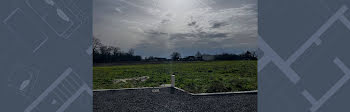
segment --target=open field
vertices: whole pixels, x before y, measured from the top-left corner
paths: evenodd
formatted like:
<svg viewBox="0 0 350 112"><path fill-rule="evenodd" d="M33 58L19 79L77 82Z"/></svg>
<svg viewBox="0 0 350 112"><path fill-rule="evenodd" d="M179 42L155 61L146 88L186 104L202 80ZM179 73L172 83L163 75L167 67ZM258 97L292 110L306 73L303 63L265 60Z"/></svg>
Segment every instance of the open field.
<svg viewBox="0 0 350 112"><path fill-rule="evenodd" d="M149 87L158 87L163 84L170 84L170 75L175 73L176 77L176 86L190 92L195 93L202 93L223 92L236 91L257 90L257 61L249 61L244 60L240 61L222 61L200 62L178 62L158 64L144 64L124 65L97 67L93 67L93 89L113 89L126 88Z"/></svg>

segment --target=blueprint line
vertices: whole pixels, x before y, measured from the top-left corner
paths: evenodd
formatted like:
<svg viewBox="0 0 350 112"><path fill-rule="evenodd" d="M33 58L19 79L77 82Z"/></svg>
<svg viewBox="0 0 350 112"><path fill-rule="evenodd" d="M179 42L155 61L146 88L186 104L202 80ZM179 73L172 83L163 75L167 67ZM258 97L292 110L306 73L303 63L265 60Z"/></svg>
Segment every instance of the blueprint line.
<svg viewBox="0 0 350 112"><path fill-rule="evenodd" d="M74 100L75 102L75 98L76 99L85 91L87 91L89 93L88 91L91 91L87 85L85 83L79 90L66 101L56 112L63 112Z"/></svg>
<svg viewBox="0 0 350 112"><path fill-rule="evenodd" d="M339 18L342 23L350 30L350 21L343 15L341 16L339 17L341 18Z"/></svg>
<svg viewBox="0 0 350 112"><path fill-rule="evenodd" d="M286 64L282 58L275 52L273 50L259 35L258 40L260 42L259 46L261 50L263 50L266 55L270 55L264 59L270 59L289 79L289 80L295 84L300 80L300 78L298 74L292 69L291 68L290 66Z"/></svg>
<svg viewBox="0 0 350 112"><path fill-rule="evenodd" d="M8 17L6 17L3 21L4 24L6 24L8 20L9 19L19 10L21 9L17 8L15 10L10 13Z"/></svg>
<svg viewBox="0 0 350 112"><path fill-rule="evenodd" d="M324 103L340 89L350 78L350 70L339 58L335 58L333 62L342 70L345 74L335 85L331 87L331 89L326 92L318 101L314 103L312 107L310 109L311 112L314 112L318 110Z"/></svg>
<svg viewBox="0 0 350 112"><path fill-rule="evenodd" d="M271 59L266 55L264 56L258 60L258 72L262 70L271 60Z"/></svg>
<svg viewBox="0 0 350 112"><path fill-rule="evenodd" d="M302 94L312 105L316 103L317 102L313 96L306 90L305 89L302 93Z"/></svg>
<svg viewBox="0 0 350 112"><path fill-rule="evenodd" d="M342 6L332 17L316 31L303 45L288 58L286 62L288 66L295 62L298 57L303 54L306 50L307 49L313 44L311 43L317 42L319 38L333 23L340 18L343 13L348 10L347 6Z"/></svg>
<svg viewBox="0 0 350 112"><path fill-rule="evenodd" d="M65 70L60 77L57 78L43 93L24 110L24 112L29 112L39 104L49 93L50 92L55 88L57 87L60 82L72 72L72 70L73 69L69 68Z"/></svg>
<svg viewBox="0 0 350 112"><path fill-rule="evenodd" d="M42 35L44 35L46 37L45 40L40 43L33 51L34 54L43 44L47 42L48 38L48 36L46 34L42 33Z"/></svg>

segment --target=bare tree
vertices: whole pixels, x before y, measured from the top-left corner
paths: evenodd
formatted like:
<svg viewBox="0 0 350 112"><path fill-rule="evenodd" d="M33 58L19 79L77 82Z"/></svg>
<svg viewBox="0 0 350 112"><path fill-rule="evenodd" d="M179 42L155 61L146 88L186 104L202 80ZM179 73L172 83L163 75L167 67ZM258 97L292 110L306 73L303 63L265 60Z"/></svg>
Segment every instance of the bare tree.
<svg viewBox="0 0 350 112"><path fill-rule="evenodd" d="M115 47L111 46L107 46L107 50L106 48L107 51L106 51L108 55L114 54L113 53L113 51Z"/></svg>
<svg viewBox="0 0 350 112"><path fill-rule="evenodd" d="M130 55L134 55L134 49L130 48L132 49L129 49L128 54Z"/></svg>
<svg viewBox="0 0 350 112"><path fill-rule="evenodd" d="M93 53L98 53L99 48L103 45L102 44L100 40L101 39L99 39L95 37L93 37Z"/></svg>
<svg viewBox="0 0 350 112"><path fill-rule="evenodd" d="M181 54L177 52L173 52L171 55L172 60L174 60L175 61L180 59L181 58Z"/></svg>
<svg viewBox="0 0 350 112"><path fill-rule="evenodd" d="M202 55L198 50L197 53L194 55L198 58L203 56Z"/></svg>
<svg viewBox="0 0 350 112"><path fill-rule="evenodd" d="M114 47L112 46L111 50L112 48L112 54L115 55L115 56L120 54L121 52L119 47Z"/></svg>

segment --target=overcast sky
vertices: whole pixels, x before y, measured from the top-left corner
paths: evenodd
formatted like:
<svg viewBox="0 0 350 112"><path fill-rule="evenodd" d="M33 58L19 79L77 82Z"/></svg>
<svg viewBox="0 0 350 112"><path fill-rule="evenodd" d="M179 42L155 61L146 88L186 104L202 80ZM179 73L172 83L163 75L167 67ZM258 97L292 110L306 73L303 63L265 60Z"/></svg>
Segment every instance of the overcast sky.
<svg viewBox="0 0 350 112"><path fill-rule="evenodd" d="M257 0L94 0L93 16L93 32L95 37L101 39L102 43L106 45L110 45L118 47L125 51L131 48L135 49L135 54L143 56L150 56L169 57L171 53L175 51L179 52L184 56L193 55L198 51L210 54L216 54L224 52L231 53L238 53L250 49L257 49Z"/></svg>

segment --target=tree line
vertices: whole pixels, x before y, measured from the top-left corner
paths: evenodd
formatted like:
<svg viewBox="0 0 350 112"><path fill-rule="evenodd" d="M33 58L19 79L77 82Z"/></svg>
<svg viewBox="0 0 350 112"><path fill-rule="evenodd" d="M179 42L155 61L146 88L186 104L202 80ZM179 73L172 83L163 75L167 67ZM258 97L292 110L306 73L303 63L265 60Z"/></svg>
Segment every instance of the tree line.
<svg viewBox="0 0 350 112"><path fill-rule="evenodd" d="M182 58L180 53L176 52L173 52L171 55L171 60L176 61L176 60L189 61L201 61L205 60L204 57L205 56L212 56L213 58L213 60L257 60L257 53L253 51L247 51L243 53L239 54L227 53L218 54L214 55L207 54L203 54L198 51L197 52L194 56L187 56Z"/></svg>
<svg viewBox="0 0 350 112"><path fill-rule="evenodd" d="M162 58L153 56L145 57L145 59L142 59L142 57L134 54L134 50L132 49L131 49L126 52L122 51L119 47L109 46L103 45L99 39L94 37L93 40L93 63L112 63L124 61L200 61L207 60L204 58L210 56L215 60L257 60L257 56L256 52L252 51L247 51L243 53L239 54L224 53L215 55L203 54L198 51L194 56L191 56L181 57L181 54L178 52L174 52L170 54L171 59Z"/></svg>
<svg viewBox="0 0 350 112"><path fill-rule="evenodd" d="M99 39L94 37L93 40L93 62L96 63L111 63L123 61L141 61L142 59L142 57L137 55L134 55L134 51L135 50L131 49L127 52L124 52L120 50L120 48L112 46L109 46L103 45Z"/></svg>
<svg viewBox="0 0 350 112"><path fill-rule="evenodd" d="M215 60L257 60L257 56L256 52L252 51L246 51L246 52L236 55L238 54L234 54L224 53L217 55L215 55Z"/></svg>

